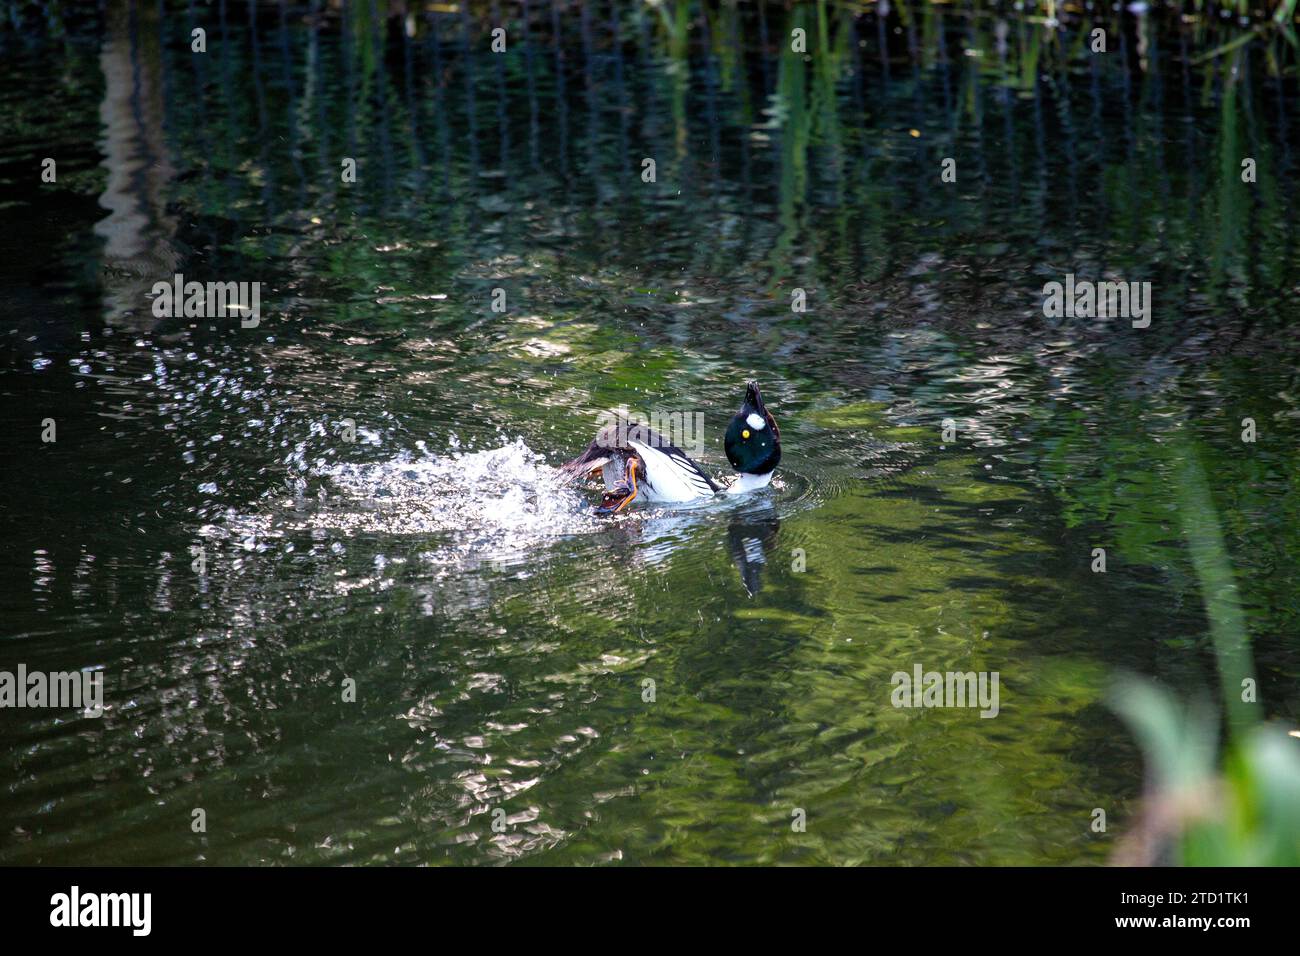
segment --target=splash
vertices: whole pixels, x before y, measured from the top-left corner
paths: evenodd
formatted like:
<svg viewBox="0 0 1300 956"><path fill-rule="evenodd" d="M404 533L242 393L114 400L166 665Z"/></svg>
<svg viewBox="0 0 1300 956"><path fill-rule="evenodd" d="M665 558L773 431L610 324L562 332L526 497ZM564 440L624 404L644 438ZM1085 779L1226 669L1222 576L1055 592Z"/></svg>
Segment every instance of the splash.
<svg viewBox="0 0 1300 956"><path fill-rule="evenodd" d="M206 529L212 536L234 539L247 551L268 551L270 541L308 533L315 541L332 540L331 549L340 550L341 540L357 535L429 536L437 539L423 557L434 564L514 563L550 539L599 530L602 524L588 513L588 502L520 438L498 448L436 455L426 451L404 452L391 460L363 463L302 465L303 474L289 479L289 495L275 498L268 507L252 514L228 514L223 527Z"/></svg>
<svg viewBox="0 0 1300 956"><path fill-rule="evenodd" d="M590 531L597 523L583 512L586 502L563 483L557 470L552 468L519 438L494 450L429 455L421 458L408 454L389 462L333 465L320 472L333 485L330 514L316 514L317 519L352 516L354 529L392 533L449 533L492 541L505 537L547 537Z"/></svg>

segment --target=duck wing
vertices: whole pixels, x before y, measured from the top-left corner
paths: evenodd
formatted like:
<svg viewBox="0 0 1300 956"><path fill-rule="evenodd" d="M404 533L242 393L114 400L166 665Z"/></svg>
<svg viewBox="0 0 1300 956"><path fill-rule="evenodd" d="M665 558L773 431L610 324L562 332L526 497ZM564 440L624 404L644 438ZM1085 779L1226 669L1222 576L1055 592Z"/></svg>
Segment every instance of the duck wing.
<svg viewBox="0 0 1300 956"><path fill-rule="evenodd" d="M634 452L627 445L625 437L630 427L626 422L615 422L601 428L594 439L583 453L576 458L561 465L559 469L563 477L562 484L567 484L615 461L622 465Z"/></svg>
<svg viewBox="0 0 1300 956"><path fill-rule="evenodd" d="M684 501L716 494L720 489L695 461L646 425L629 426L626 440L631 449L641 459L644 473L642 480L660 501Z"/></svg>
<svg viewBox="0 0 1300 956"><path fill-rule="evenodd" d="M592 442L584 452L576 458L561 465L559 469L562 479L560 484L565 485L573 482L597 469L601 469L611 462L611 449L601 446L597 440Z"/></svg>
<svg viewBox="0 0 1300 956"><path fill-rule="evenodd" d="M663 501L684 501L717 493L720 489L696 462L658 433L644 424L622 421L605 426L583 453L560 467L566 484L612 462L622 465L634 457L640 459L640 480L655 499Z"/></svg>

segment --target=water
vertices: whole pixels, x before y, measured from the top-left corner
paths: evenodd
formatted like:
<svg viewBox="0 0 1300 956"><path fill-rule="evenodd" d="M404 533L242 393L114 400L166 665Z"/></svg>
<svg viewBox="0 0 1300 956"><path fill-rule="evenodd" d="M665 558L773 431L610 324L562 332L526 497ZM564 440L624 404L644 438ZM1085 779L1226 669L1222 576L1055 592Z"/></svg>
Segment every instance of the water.
<svg viewBox="0 0 1300 956"><path fill-rule="evenodd" d="M1055 33L975 7L896 6L884 17L837 6L687 8L529 3L527 30L513 4L507 53L489 52L490 6L402 25L368 2L333 8L225 3L197 10L209 52L191 54L189 10L113 4L1 35L2 409L10 446L3 474L2 668L104 670L107 712L0 711L0 863L638 863L1103 864L1137 811L1143 759L1103 698L1115 675L1130 670L1212 698L1220 680L1186 530L1189 508L1221 527L1250 636L1263 711L1300 725L1296 357L1295 77L1274 78L1263 42L1200 65L1190 55L1236 36L1233 23L1122 17L1106 57L1088 57L1077 18ZM703 413L706 470L729 476L720 436L753 376L780 424L785 458L769 492L598 520L593 488L560 486L555 468L587 445L605 409ZM1043 317L1042 286L1067 275L1153 282L1153 322ZM262 281L263 322L153 317L148 291L177 271L200 281ZM1000 713L893 707L890 677L914 668L1000 673ZM1207 478L1211 511L1186 494L1188 468ZM782 52L792 29L807 30L809 59ZM57 158L57 184L35 184L43 157ZM1240 182L1241 157L1257 159L1258 182ZM957 158L957 183L938 180L946 156ZM1095 807L1107 810L1109 834L1090 831Z"/></svg>

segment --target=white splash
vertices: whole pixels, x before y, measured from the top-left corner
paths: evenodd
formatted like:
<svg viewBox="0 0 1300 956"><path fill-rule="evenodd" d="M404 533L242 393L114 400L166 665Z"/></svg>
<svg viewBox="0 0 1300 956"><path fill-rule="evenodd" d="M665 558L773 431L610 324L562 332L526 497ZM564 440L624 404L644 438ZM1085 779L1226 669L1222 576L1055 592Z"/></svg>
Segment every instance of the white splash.
<svg viewBox="0 0 1300 956"><path fill-rule="evenodd" d="M258 539L258 544L304 531L333 538L363 534L436 535L438 540L422 557L434 564L458 565L488 563L514 564L528 561L528 552L552 538L600 530L601 522L589 514L589 503L574 487L562 485L560 473L518 438L496 449L435 455L422 449L380 462L319 465L307 469L307 476L289 480L290 495L278 498L270 509L258 513L227 516L225 534Z"/></svg>
<svg viewBox="0 0 1300 956"><path fill-rule="evenodd" d="M497 449L415 457L407 455L388 462L336 465L318 471L332 485L331 503L359 519L363 529L387 532L451 532L490 538L513 535L554 536L593 530L594 519L582 513L586 503L573 489L562 486L559 474L519 438Z"/></svg>

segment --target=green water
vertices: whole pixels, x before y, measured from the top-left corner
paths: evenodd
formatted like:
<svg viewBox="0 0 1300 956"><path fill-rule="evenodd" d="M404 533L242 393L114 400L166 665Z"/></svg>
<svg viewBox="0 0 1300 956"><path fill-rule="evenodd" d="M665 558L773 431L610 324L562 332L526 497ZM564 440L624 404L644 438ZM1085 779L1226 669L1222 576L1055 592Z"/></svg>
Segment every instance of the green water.
<svg viewBox="0 0 1300 956"><path fill-rule="evenodd" d="M0 709L0 863L1102 864L1136 814L1144 761L1104 698L1116 675L1132 671L1216 700L1224 693L1187 528L1218 527L1251 643L1262 716L1300 725L1297 314L1295 61L1287 46L1261 41L1200 65L1190 55L1237 36L1233 23L1113 18L1107 55L1088 53L1089 20L1073 16L1057 31L974 7L895 6L885 17L837 5L559 4L509 5L507 52L490 52L493 6L403 21L366 2L339 7L110 4L0 33L1 396L8 449L0 479L0 669L103 670L106 714ZM560 490L549 471L590 442L604 409L701 413L704 466L729 476L720 438L752 377L780 424L784 457L772 490L689 509L645 508L612 522L587 515L594 489ZM1044 318L1042 286L1067 275L1153 283L1151 327L1120 319ZM149 290L178 271L195 280L262 282L262 320L154 318ZM924 670L999 673L1000 710L893 707L891 674ZM207 27L207 53L190 53L192 24ZM40 183L42 158L57 159L57 183ZM793 29L806 30L807 55L789 52ZM957 182L940 181L942 158L956 157ZM1257 160L1257 182L1240 181L1244 156Z"/></svg>

